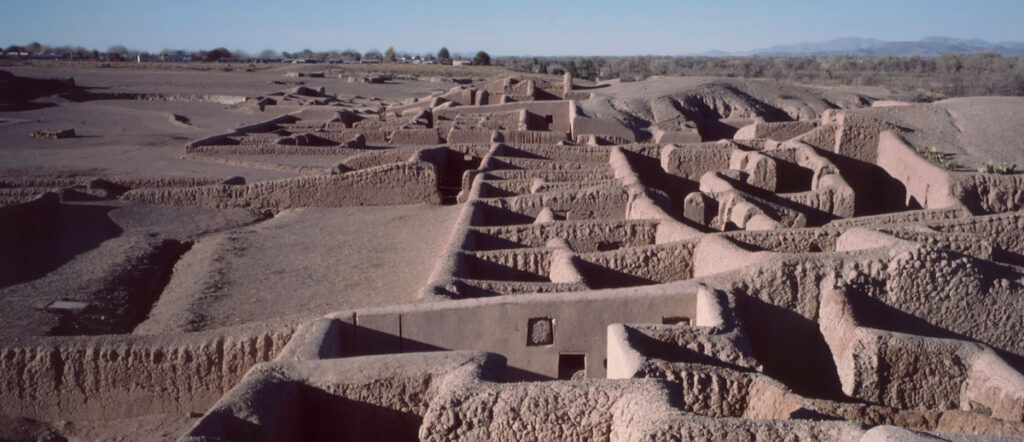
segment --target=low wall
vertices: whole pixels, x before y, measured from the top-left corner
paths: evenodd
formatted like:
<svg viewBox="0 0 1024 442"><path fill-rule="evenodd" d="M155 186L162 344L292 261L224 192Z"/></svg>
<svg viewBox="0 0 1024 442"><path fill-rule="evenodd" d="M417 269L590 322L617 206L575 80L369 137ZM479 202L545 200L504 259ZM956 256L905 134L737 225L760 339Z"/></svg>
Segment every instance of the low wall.
<svg viewBox="0 0 1024 442"><path fill-rule="evenodd" d="M278 361L257 365L197 423L182 437L183 441L226 441L255 440L274 441L339 439L344 440L415 440L429 405L442 389L449 374L464 367L493 371L502 369L503 362L498 355L461 352L445 352L363 357L312 361Z"/></svg>
<svg viewBox="0 0 1024 442"><path fill-rule="evenodd" d="M270 360L287 344L292 332L291 326L259 331L256 327L238 327L208 332L167 336L146 336L116 335L89 337L66 337L5 338L0 356L0 414L40 420L111 420L151 414L202 412L234 385L253 364Z"/></svg>
<svg viewBox="0 0 1024 442"><path fill-rule="evenodd" d="M985 214L1024 210L1024 175L974 174L957 174L953 179L951 194L973 212Z"/></svg>
<svg viewBox="0 0 1024 442"><path fill-rule="evenodd" d="M571 130L571 123L569 118L571 101L534 101L530 102L520 102L500 104L491 104L479 106L467 106L447 108L438 111L435 118L453 120L460 114L476 114L499 113L524 110L544 118L550 117L551 121L548 127L550 131L557 131L567 135Z"/></svg>
<svg viewBox="0 0 1024 442"><path fill-rule="evenodd" d="M554 298L544 295L520 295L414 304L393 307L361 309L353 312L340 312L329 316L350 324L343 331L343 350L346 356L437 350L444 349L490 351L507 356L510 369L507 375L512 380L556 378L558 374L559 353L585 354L585 374L591 378L605 378L605 335L607 325L613 323L661 323L664 317L694 317L696 307L696 290L680 287L670 291L662 289L640 289L612 294L596 292L561 294ZM550 333L550 341L543 340L537 333Z"/></svg>
<svg viewBox="0 0 1024 442"><path fill-rule="evenodd" d="M954 206L960 203L953 196L951 192L952 180L949 172L934 164L919 155L895 133L891 131L885 131L878 136L877 165L903 184L906 190L906 202L910 205L911 201L916 201L921 208L932 209Z"/></svg>
<svg viewBox="0 0 1024 442"><path fill-rule="evenodd" d="M217 208L253 207L258 209L281 210L299 207L340 207L364 205L389 205L430 203L435 204L439 202L435 169L432 164L420 162L390 164L336 175L303 177L241 185L217 185L183 188L137 189L125 193L122 198L126 200L157 204Z"/></svg>
<svg viewBox="0 0 1024 442"><path fill-rule="evenodd" d="M389 140L391 144L412 145L436 145L442 142L438 129L400 129L390 133Z"/></svg>
<svg viewBox="0 0 1024 442"><path fill-rule="evenodd" d="M932 338L885 331L862 326L845 288L832 279L822 281L819 326L833 356L844 393L862 400L902 409L923 408L946 410L984 408L995 418L1019 422L1024 418L1024 377L984 345L962 340Z"/></svg>
<svg viewBox="0 0 1024 442"><path fill-rule="evenodd" d="M710 171L728 169L733 148L724 145L720 147L693 147L686 145L677 145L669 144L662 149L661 156L661 166L666 173L682 177L696 182L706 173Z"/></svg>
<svg viewBox="0 0 1024 442"><path fill-rule="evenodd" d="M786 141L806 133L816 128L818 123L817 121L794 121L790 122L757 122L740 128L734 136L737 139L768 139L776 141Z"/></svg>
<svg viewBox="0 0 1024 442"><path fill-rule="evenodd" d="M572 130L571 135L573 140L582 135L590 135L607 136L615 138L627 140L634 143L637 140L636 135L633 131L624 125L614 120L598 119L581 116L575 116L572 120Z"/></svg>

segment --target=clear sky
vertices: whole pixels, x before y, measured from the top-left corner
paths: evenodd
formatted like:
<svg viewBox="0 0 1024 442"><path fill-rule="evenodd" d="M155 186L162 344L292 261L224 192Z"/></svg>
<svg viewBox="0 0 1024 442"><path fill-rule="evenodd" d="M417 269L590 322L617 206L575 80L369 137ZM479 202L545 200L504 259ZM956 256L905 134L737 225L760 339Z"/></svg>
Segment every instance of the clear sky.
<svg viewBox="0 0 1024 442"><path fill-rule="evenodd" d="M367 50L394 47L400 52L431 53L446 45L452 52L470 53L483 49L494 55L674 55L718 50L742 51L789 43L816 42L842 37L858 37L907 41L935 35L993 41L1024 41L1024 0L614 0L518 0L514 1L454 0L329 1L325 0L0 0L0 45L25 44L35 41L50 45L76 45L103 50L115 44L154 52L164 49L209 49L220 46L254 53L268 48L287 51L345 49Z"/></svg>

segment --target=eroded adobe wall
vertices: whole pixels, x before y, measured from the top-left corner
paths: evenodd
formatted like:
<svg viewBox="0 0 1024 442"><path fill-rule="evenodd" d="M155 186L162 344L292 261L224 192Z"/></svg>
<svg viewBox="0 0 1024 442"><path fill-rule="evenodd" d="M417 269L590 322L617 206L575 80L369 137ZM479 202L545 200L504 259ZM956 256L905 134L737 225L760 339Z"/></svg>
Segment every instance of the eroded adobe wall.
<svg viewBox="0 0 1024 442"><path fill-rule="evenodd" d="M499 355L465 352L435 352L400 355L372 356L325 360L281 360L257 365L198 422L185 435L185 440L265 440L269 441L342 439L347 440L414 440L430 404L445 386L450 374L467 368L477 370L480 377L486 378L503 369L504 361Z"/></svg>
<svg viewBox="0 0 1024 442"><path fill-rule="evenodd" d="M934 209L953 206L959 203L951 193L952 180L949 172L928 161L919 155L895 133L891 131L885 131L878 136L878 145L877 164L891 176L901 183L906 196L907 206Z"/></svg>
<svg viewBox="0 0 1024 442"><path fill-rule="evenodd" d="M186 188L156 189L142 189L130 191L122 197L126 200L157 204L219 208L251 207L276 211L299 207L339 207L365 205L384 205L430 203L438 203L437 180L434 165L422 162L411 162L385 165L339 175L329 175L260 182L246 185L220 185Z"/></svg>
<svg viewBox="0 0 1024 442"><path fill-rule="evenodd" d="M288 341L292 332L291 326L262 331L257 327L238 327L209 332L174 336L111 336L60 338L51 337L6 339L0 353L0 414L43 420L106 420L153 414L202 412L232 387L253 364L270 360Z"/></svg>
<svg viewBox="0 0 1024 442"><path fill-rule="evenodd" d="M440 119L454 120L461 114L489 114L525 110L546 120L549 116L551 120L548 124L548 130L560 132L567 134L571 132L570 112L568 108L572 105L570 101L541 101L537 102L522 102L499 104L489 104L481 106L468 106L443 109L438 111L436 117Z"/></svg>

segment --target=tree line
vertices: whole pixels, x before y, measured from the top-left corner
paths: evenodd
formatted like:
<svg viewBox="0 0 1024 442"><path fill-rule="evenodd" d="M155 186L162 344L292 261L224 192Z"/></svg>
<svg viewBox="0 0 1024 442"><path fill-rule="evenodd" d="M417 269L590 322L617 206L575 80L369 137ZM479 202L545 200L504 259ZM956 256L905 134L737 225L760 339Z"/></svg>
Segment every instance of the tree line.
<svg viewBox="0 0 1024 442"><path fill-rule="evenodd" d="M517 71L556 74L567 72L575 77L588 80L618 78L628 81L641 80L655 75L670 76L713 76L774 79L780 81L829 85L877 86L918 94L918 99L925 100L947 97L977 95L1024 95L1024 57L1005 57L993 52L971 54L948 54L936 57L853 56L849 55L792 57L778 56L715 57L705 56L670 57L666 56L576 57L498 57L495 63Z"/></svg>
<svg viewBox="0 0 1024 442"><path fill-rule="evenodd" d="M395 62L402 58L415 58L422 61L451 64L452 56L446 47L441 48L435 57L434 53L421 55L417 54L399 53L392 45L384 52L374 49L361 53L353 49L321 51L314 51L307 49L295 52L280 52L269 49L253 54L238 50L229 50L223 47L206 50L189 51L166 49L154 54L144 51L130 49L123 45L114 45L103 51L76 46L50 46L33 42L23 46L13 45L4 48L0 46L1 53L10 57L30 57L47 56L55 58L84 60L115 61L135 60L140 56L144 59L153 59L170 55L181 57L185 56L194 61L216 61L224 59L233 59L242 61L296 59L321 60L374 60L382 62ZM491 65L490 55L480 50L469 62L473 65Z"/></svg>

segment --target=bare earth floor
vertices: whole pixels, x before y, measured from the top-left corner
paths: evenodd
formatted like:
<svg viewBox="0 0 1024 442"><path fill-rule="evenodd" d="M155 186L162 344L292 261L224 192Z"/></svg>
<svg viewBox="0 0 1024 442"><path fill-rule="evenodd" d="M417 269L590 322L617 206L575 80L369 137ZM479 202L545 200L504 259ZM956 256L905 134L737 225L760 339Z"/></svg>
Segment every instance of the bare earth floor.
<svg viewBox="0 0 1024 442"><path fill-rule="evenodd" d="M272 219L251 227L224 232L201 239L177 264L167 289L154 307L148 319L135 329L136 334L157 334L204 330L275 318L307 319L328 312L351 308L393 304L413 301L419 287L426 283L438 252L445 242L458 210L456 206L391 206L385 207L310 208L284 211Z"/></svg>

